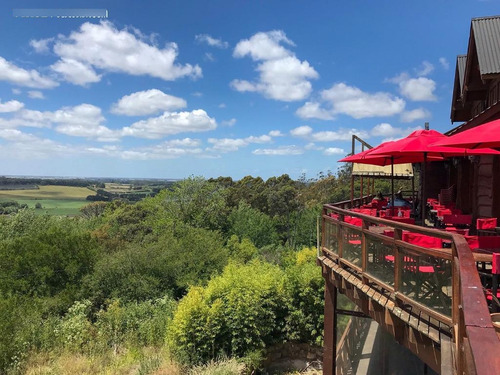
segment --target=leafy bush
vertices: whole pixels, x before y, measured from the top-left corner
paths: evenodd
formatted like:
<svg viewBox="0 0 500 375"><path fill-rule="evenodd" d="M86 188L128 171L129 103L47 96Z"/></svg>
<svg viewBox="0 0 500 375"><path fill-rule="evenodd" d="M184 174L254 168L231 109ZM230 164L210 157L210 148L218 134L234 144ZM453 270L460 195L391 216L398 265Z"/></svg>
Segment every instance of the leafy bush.
<svg viewBox="0 0 500 375"><path fill-rule="evenodd" d="M120 346L125 346L137 348L152 346L160 346L163 344L168 320L172 317L175 306L175 301L169 297L164 297L158 299L139 303L133 302L122 305L119 300L114 300L109 303L106 309L99 311L97 315L97 319L95 324L99 343L103 348L112 348L115 354Z"/></svg>
<svg viewBox="0 0 500 375"><path fill-rule="evenodd" d="M257 261L244 265L228 264L222 275L212 279L205 288L191 288L188 293L180 302L172 321L167 330L167 338L170 348L182 362L197 363L216 358L221 355L242 356L247 352L254 351L281 340L287 303L283 283L283 273L278 267Z"/></svg>
<svg viewBox="0 0 500 375"><path fill-rule="evenodd" d="M321 269L315 265L316 253L316 249L312 248L305 248L295 254L295 263L286 268L286 286L289 297L289 310L286 320L286 335L288 340L293 341L307 342L318 346L322 344L323 330L324 285L324 281L321 274Z"/></svg>

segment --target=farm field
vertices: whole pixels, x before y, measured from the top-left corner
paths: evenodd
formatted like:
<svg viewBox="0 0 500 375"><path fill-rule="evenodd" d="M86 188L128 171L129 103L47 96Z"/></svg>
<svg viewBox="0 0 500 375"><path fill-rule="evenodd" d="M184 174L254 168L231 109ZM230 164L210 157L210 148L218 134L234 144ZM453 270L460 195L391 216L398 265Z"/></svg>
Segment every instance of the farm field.
<svg viewBox="0 0 500 375"><path fill-rule="evenodd" d="M34 208L37 203L42 204L42 209L37 209L36 212L42 214L47 213L53 215L77 215L81 207L89 203L85 198L89 195L95 194L93 191L87 188L67 186L49 185L44 186L39 186L39 189L13 190L0 190L0 202L16 200L21 204L27 204L29 208Z"/></svg>

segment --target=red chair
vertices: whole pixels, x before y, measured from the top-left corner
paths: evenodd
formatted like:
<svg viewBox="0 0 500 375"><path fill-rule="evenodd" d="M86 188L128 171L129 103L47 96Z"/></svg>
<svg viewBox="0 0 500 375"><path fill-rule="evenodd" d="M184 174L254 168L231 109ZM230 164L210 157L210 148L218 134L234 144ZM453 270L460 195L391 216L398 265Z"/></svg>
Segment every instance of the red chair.
<svg viewBox="0 0 500 375"><path fill-rule="evenodd" d="M476 228L480 230L485 229L494 229L497 225L497 218L478 218L476 222Z"/></svg>
<svg viewBox="0 0 500 375"><path fill-rule="evenodd" d="M494 252L499 252L500 250L500 236L479 236L478 239L478 247L480 250L493 253Z"/></svg>
<svg viewBox="0 0 500 375"><path fill-rule="evenodd" d="M453 214L449 215L443 215L442 223L447 231L454 231L458 233L457 229L469 229L472 223L472 215L466 215ZM468 235L468 230L466 234ZM464 233L459 233L462 234Z"/></svg>
<svg viewBox="0 0 500 375"><path fill-rule="evenodd" d="M403 241L416 245L427 248L442 248L442 239L426 235L421 235L423 234L409 232L405 233L403 231Z"/></svg>
<svg viewBox="0 0 500 375"><path fill-rule="evenodd" d="M479 243L478 236L470 235L466 235L464 236L471 250L474 251L474 250L479 248Z"/></svg>

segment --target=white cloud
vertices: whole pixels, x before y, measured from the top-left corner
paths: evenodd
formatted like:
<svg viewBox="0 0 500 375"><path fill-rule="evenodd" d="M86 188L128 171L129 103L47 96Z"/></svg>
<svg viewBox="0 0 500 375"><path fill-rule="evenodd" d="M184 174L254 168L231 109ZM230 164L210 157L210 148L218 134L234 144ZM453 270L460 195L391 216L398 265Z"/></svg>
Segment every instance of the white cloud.
<svg viewBox="0 0 500 375"><path fill-rule="evenodd" d="M54 45L53 50L62 60L61 64L65 65L67 70L67 61L76 61L90 69L96 68L111 72L120 72L135 75L146 75L170 81L187 76L198 79L202 73L199 65L193 66L189 64L181 65L176 62L178 54L178 46L174 43L167 43L163 48L159 48L155 45L149 43L144 36L137 30L122 29L118 30L111 22L103 21L99 25L87 22L82 25L78 31L74 31L67 37L60 36ZM74 80L74 76L68 76ZM56 63L55 67L61 66Z"/></svg>
<svg viewBox="0 0 500 375"><path fill-rule="evenodd" d="M352 135L356 135L362 138L367 138L367 134L365 131L354 129L342 129L338 131L324 131L318 132L311 134L310 139L316 142L322 142L343 141L348 141L352 140Z"/></svg>
<svg viewBox="0 0 500 375"><path fill-rule="evenodd" d="M404 128L394 127L388 123L380 123L373 127L370 133L371 136L380 137L384 137L384 141L399 139L407 135L416 130L421 129L419 126L410 128Z"/></svg>
<svg viewBox="0 0 500 375"><path fill-rule="evenodd" d="M383 137L394 136L395 134L400 132L400 130L395 128L390 124L386 123L382 123L373 127L371 131L371 135L374 136L381 136Z"/></svg>
<svg viewBox="0 0 500 375"><path fill-rule="evenodd" d="M423 61L422 64L421 68L417 69L416 72L418 76L426 76L430 74L434 69L434 65L427 61Z"/></svg>
<svg viewBox="0 0 500 375"><path fill-rule="evenodd" d="M91 83L100 82L102 75L98 75L90 65L86 63L81 62L71 58L63 58L52 65L51 64L51 69L61 75L63 79L67 81L76 85L85 86Z"/></svg>
<svg viewBox="0 0 500 375"><path fill-rule="evenodd" d="M254 154L257 155L278 156L295 155L300 155L304 153L304 151L296 146L295 145L292 145L288 146L281 146L277 148L271 149L257 149L251 152Z"/></svg>
<svg viewBox="0 0 500 375"><path fill-rule="evenodd" d="M0 113L4 113L13 112L19 111L24 105L25 104L16 100L12 100L2 103L0 100Z"/></svg>
<svg viewBox="0 0 500 375"><path fill-rule="evenodd" d="M197 97L202 97L203 95L203 93L199 92L194 92L190 95Z"/></svg>
<svg viewBox="0 0 500 375"><path fill-rule="evenodd" d="M235 125L237 121L235 118L231 118L230 120L225 120L221 122L222 127L223 126L227 126L230 127Z"/></svg>
<svg viewBox="0 0 500 375"><path fill-rule="evenodd" d="M401 115L401 121L406 123L411 122L418 120L424 119L428 119L431 117L431 113L427 110L423 108L419 108L412 110L403 112Z"/></svg>
<svg viewBox="0 0 500 375"><path fill-rule="evenodd" d="M40 91L35 90L31 90L27 92L29 98L36 99L45 99L44 94Z"/></svg>
<svg viewBox="0 0 500 375"><path fill-rule="evenodd" d="M311 142L307 144L303 147L307 150L313 150L320 151L325 149L325 147L321 146L317 146L315 143Z"/></svg>
<svg viewBox="0 0 500 375"><path fill-rule="evenodd" d="M20 95L22 92L20 89L16 88L12 88L12 93L16 95Z"/></svg>
<svg viewBox="0 0 500 375"><path fill-rule="evenodd" d="M268 135L263 135L259 136L251 136L244 138L221 138L223 139L209 138L207 141L213 145L208 151L215 151L224 153L237 151L240 147L245 147L252 143L262 144L263 143L268 143L272 141L272 138Z"/></svg>
<svg viewBox="0 0 500 375"><path fill-rule="evenodd" d="M55 38L46 38L48 39L32 40L30 42L30 46L38 53L44 53L49 52L49 44L53 42Z"/></svg>
<svg viewBox="0 0 500 375"><path fill-rule="evenodd" d="M116 141L120 138L120 134L102 125L105 119L102 115L100 108L89 104L83 104L73 107L65 107L52 113L50 116L50 121L56 124L55 131L71 136L80 137L84 137L106 142L112 141Z"/></svg>
<svg viewBox="0 0 500 375"><path fill-rule="evenodd" d="M313 130L310 126L305 125L293 129L289 132L292 136L301 137L310 136L308 135L312 134Z"/></svg>
<svg viewBox="0 0 500 375"><path fill-rule="evenodd" d="M406 73L401 73L401 74L389 80L389 81L398 85L400 93L407 98L413 101L434 101L438 99L434 96L434 91L436 87L436 84L434 80L424 77L412 78Z"/></svg>
<svg viewBox="0 0 500 375"><path fill-rule="evenodd" d="M220 108L226 108L226 104L225 103L221 103L217 106Z"/></svg>
<svg viewBox="0 0 500 375"><path fill-rule="evenodd" d="M440 59L439 57L439 62L444 69L447 70L449 69L449 63L445 57L441 57Z"/></svg>
<svg viewBox="0 0 500 375"><path fill-rule="evenodd" d="M36 137L31 134L24 133L16 129L0 129L0 138L1 138L8 141L15 142L33 142L38 140L37 137Z"/></svg>
<svg viewBox="0 0 500 375"><path fill-rule="evenodd" d="M44 89L52 88L58 86L58 83L50 78L42 76L39 72L33 69L31 70L26 70L17 66L1 57L0 58L0 81L6 81L12 84L33 88L46 88Z"/></svg>
<svg viewBox="0 0 500 375"><path fill-rule="evenodd" d="M405 108L405 103L403 99L391 95L383 92L378 92L373 94L364 92L358 88L353 86L349 86L343 83L339 83L332 86L330 89L322 91L321 96L323 100L329 102L332 106L334 114L345 114L357 119L369 117L386 116L390 116L401 112Z"/></svg>
<svg viewBox="0 0 500 375"><path fill-rule="evenodd" d="M367 138L368 134L364 131L355 129L341 129L338 131L329 131L313 132L313 129L309 126L301 126L291 130L290 133L292 136L307 139L316 142L348 141L352 139L352 135L356 135L363 138Z"/></svg>
<svg viewBox="0 0 500 375"><path fill-rule="evenodd" d="M341 154L344 155L345 153L344 149L335 147L330 147L332 148L326 148L323 152L323 154L329 156L333 155L337 155Z"/></svg>
<svg viewBox="0 0 500 375"><path fill-rule="evenodd" d="M146 147L128 149L124 149L120 147L87 147L84 151L89 154L94 154L127 160L151 160L174 159L179 157L192 155L197 156L202 154L203 150L197 147L198 142L194 142L188 138L181 140L174 140L160 143L152 146ZM190 140L187 142L184 140Z"/></svg>
<svg viewBox="0 0 500 375"><path fill-rule="evenodd" d="M292 52L281 45L280 43L284 43L293 46L293 43L288 39L283 31L272 31L267 33L261 32L254 35L249 39L241 40L234 49L233 56L237 58L241 58L248 55L255 61L260 62L256 69L259 74L259 78L256 82L252 82L236 79L231 82L231 87L240 92L258 92L269 98L282 101L293 101L302 100L309 96L312 86L309 80L318 78L318 74L310 64L306 61L299 61Z"/></svg>
<svg viewBox="0 0 500 375"><path fill-rule="evenodd" d="M314 102L307 102L295 112L300 118L307 119L313 119L330 120L334 118L332 112L321 107L320 103Z"/></svg>
<svg viewBox="0 0 500 375"><path fill-rule="evenodd" d="M15 113L11 119L0 119L0 128L15 128L20 126L31 127L50 127L54 126L55 131L71 136L83 137L100 141L117 141L120 137L120 133L106 127L102 124L105 120L99 107L84 103L73 107L64 107L55 111L39 111L23 109Z"/></svg>
<svg viewBox="0 0 500 375"><path fill-rule="evenodd" d="M229 47L229 43L226 42L220 39L215 38L207 34L199 34L195 36L195 40L199 42L208 44L210 46L219 48L224 49Z"/></svg>
<svg viewBox="0 0 500 375"><path fill-rule="evenodd" d="M112 105L111 112L117 114L132 116L152 115L164 111L169 111L184 108L188 105L184 99L166 94L160 90L154 89L136 92L122 97L118 102Z"/></svg>
<svg viewBox="0 0 500 375"><path fill-rule="evenodd" d="M412 78L400 83L400 91L402 95L413 101L435 101L436 99L433 93L436 87L436 83L432 80L424 77L420 77L418 78Z"/></svg>
<svg viewBox="0 0 500 375"><path fill-rule="evenodd" d="M269 132L269 136L274 137L281 137L285 135L279 130L273 130Z"/></svg>
<svg viewBox="0 0 500 375"><path fill-rule="evenodd" d="M344 83L336 83L329 89L322 91L320 96L321 102L308 102L296 111L297 116L304 118L315 118L325 120L332 119L335 115L342 114L350 116L356 119L375 117L390 116L403 112L406 102L400 98L384 92L370 93L365 92L354 86L349 86ZM322 103L325 107L321 107Z"/></svg>
<svg viewBox="0 0 500 375"><path fill-rule="evenodd" d="M125 136L132 136L142 138L155 139L170 135L186 132L201 132L213 130L217 127L216 120L212 118L202 109L198 109L190 112L164 112L161 116L139 121L134 123L129 127L123 128L122 133Z"/></svg>

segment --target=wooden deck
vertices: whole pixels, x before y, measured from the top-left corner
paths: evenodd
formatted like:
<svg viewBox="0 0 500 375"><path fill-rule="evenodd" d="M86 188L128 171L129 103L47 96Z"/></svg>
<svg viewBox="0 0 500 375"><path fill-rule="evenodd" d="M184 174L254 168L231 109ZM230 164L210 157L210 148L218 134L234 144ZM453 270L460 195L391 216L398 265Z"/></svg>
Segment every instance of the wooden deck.
<svg viewBox="0 0 500 375"><path fill-rule="evenodd" d="M325 284L325 337L324 374L335 374L336 296L338 292L344 294L359 307L362 312L376 321L402 345L409 349L436 372L444 374L500 374L500 341L493 327L475 262L491 263L491 254L473 254L462 236L441 231L399 223L345 210L345 201L338 205L324 205L322 219L322 236L318 263L322 268ZM426 248L403 241L403 231L409 231L451 242L451 249ZM362 219L362 226L355 226L344 222L345 215ZM383 235L389 228L394 231L394 237Z"/></svg>

